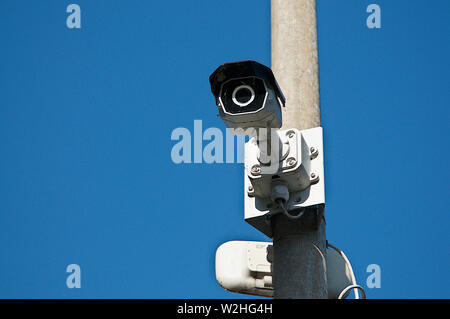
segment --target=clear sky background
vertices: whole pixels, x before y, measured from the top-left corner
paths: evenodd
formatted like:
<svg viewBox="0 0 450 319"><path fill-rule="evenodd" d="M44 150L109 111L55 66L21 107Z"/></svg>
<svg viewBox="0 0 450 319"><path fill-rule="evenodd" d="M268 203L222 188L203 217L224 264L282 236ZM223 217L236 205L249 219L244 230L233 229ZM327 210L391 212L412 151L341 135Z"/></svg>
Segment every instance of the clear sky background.
<svg viewBox="0 0 450 319"><path fill-rule="evenodd" d="M66 22L68 1L0 1L0 298L251 298L226 292L215 280L214 263L215 249L228 240L270 240L243 221L243 164L174 164L171 159L171 132L179 126L193 130L194 119L203 120L203 127L226 128L218 116L207 78L223 62L252 59L270 66L270 2L257 0L136 1L80 0L82 29L67 29ZM449 131L449 0L318 0L318 33L322 119L325 137L327 239L345 251L369 298L449 298ZM381 6L382 29L374 30L366 28L366 7L373 2ZM66 265L80 264L82 285L79 290L66 288ZM367 265L378 264L381 268L381 289L366 288Z"/></svg>

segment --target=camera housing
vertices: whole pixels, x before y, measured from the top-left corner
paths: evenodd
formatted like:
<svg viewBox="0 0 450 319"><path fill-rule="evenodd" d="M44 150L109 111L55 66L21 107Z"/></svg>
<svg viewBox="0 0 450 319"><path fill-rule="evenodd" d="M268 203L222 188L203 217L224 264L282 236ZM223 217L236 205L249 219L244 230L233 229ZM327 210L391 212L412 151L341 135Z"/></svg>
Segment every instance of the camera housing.
<svg viewBox="0 0 450 319"><path fill-rule="evenodd" d="M216 251L215 260L215 266L216 278L218 282L222 287L231 292L255 295L257 296L274 297L273 274L273 269L275 262L273 258L273 242L241 241L230 241L220 245ZM351 274L352 270L342 256L336 250L331 249L328 245L325 257L328 295L328 299L337 299L341 292L347 287L352 284Z"/></svg>
<svg viewBox="0 0 450 319"><path fill-rule="evenodd" d="M285 98L280 89L271 69L257 62L250 60L227 63L223 64L214 71L209 78L212 93L215 97L220 116L228 128L232 130L235 134L244 135L255 135L250 129L267 128L281 128L282 122L281 107L285 105Z"/></svg>

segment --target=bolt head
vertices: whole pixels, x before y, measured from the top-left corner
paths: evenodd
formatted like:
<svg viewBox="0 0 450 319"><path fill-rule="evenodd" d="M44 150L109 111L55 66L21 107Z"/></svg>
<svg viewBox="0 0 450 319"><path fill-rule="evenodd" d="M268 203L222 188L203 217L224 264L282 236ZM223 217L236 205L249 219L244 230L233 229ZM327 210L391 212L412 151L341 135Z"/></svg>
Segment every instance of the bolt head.
<svg viewBox="0 0 450 319"><path fill-rule="evenodd" d="M296 165L297 162L295 158L290 158L287 160L287 164L290 166L292 166Z"/></svg>
<svg viewBox="0 0 450 319"><path fill-rule="evenodd" d="M259 174L261 170L259 165L254 165L253 167L252 165L251 171L252 173Z"/></svg>

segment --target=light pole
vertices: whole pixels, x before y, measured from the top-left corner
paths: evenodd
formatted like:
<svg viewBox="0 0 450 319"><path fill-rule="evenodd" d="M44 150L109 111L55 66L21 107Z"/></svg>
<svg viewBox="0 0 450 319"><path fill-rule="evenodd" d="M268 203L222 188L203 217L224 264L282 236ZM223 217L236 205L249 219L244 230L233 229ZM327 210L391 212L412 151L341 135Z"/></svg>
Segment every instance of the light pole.
<svg viewBox="0 0 450 319"><path fill-rule="evenodd" d="M320 126L320 112L318 66L316 11L316 0L271 0L271 30L272 69L286 98L286 107L282 109L283 113L283 129L295 128L301 130ZM275 298L303 299L310 298L327 298L326 265L325 267L326 242L325 221L320 216L320 224L317 230L312 230L303 217L298 221L287 219L282 213L274 217L273 227L274 263L274 278Z"/></svg>

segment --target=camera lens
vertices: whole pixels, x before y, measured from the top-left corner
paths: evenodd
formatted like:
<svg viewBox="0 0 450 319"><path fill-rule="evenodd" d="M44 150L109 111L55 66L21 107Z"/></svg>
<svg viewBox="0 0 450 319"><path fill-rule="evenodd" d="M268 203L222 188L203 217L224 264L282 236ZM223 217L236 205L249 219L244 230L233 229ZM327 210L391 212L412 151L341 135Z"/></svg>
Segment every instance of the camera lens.
<svg viewBox="0 0 450 319"><path fill-rule="evenodd" d="M255 98L255 93L253 89L248 85L242 85L235 88L232 94L232 99L235 104L241 107L244 107L250 104Z"/></svg>
<svg viewBox="0 0 450 319"><path fill-rule="evenodd" d="M232 79L224 83L221 89L220 97L223 102L224 111L228 112L230 114L238 114L255 112L264 107L265 98L267 94L263 80L255 77Z"/></svg>

